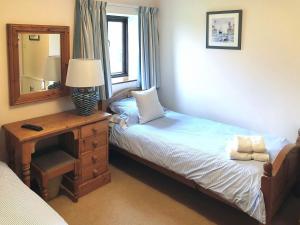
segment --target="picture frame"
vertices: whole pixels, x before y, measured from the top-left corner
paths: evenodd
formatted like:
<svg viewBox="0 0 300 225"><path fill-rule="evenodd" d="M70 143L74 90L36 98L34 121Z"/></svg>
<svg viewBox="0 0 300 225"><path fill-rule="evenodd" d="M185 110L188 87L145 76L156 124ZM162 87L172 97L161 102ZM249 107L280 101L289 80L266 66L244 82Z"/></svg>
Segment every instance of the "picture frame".
<svg viewBox="0 0 300 225"><path fill-rule="evenodd" d="M40 41L40 35L36 34L32 34L30 35L29 36L29 40L32 41Z"/></svg>
<svg viewBox="0 0 300 225"><path fill-rule="evenodd" d="M206 25L206 48L217 49L222 49L241 50L242 30L242 24L243 10L229 10L227 11L215 11L207 12Z"/></svg>

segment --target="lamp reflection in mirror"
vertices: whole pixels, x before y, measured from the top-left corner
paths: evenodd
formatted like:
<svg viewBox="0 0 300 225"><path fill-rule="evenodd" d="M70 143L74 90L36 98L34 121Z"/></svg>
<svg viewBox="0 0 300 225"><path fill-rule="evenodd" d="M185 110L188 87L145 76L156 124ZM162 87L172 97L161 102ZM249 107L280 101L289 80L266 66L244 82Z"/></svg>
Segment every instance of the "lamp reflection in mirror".
<svg viewBox="0 0 300 225"><path fill-rule="evenodd" d="M90 115L94 113L97 102L97 95L95 87L104 85L104 79L103 75L102 64L100 60L82 59L70 59L69 63L66 81L66 86L73 87L72 92L72 100L75 105L79 115L85 116Z"/></svg>
<svg viewBox="0 0 300 225"><path fill-rule="evenodd" d="M52 84L48 85L47 89L55 89L60 88L61 84L60 82L61 78L61 57L59 56L49 56L46 61L45 72L44 77L45 81L52 81Z"/></svg>

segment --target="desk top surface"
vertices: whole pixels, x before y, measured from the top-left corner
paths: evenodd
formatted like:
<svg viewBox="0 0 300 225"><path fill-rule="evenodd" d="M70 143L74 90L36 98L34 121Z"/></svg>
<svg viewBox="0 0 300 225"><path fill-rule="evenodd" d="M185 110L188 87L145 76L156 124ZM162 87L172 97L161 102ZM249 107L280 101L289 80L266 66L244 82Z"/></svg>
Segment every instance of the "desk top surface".
<svg viewBox="0 0 300 225"><path fill-rule="evenodd" d="M98 111L93 114L89 116L81 116L77 115L75 111L68 111L55 114L19 121L3 125L3 129L18 139L18 141L22 142L31 140L57 133L69 130L73 128L85 125L99 121L104 120L110 117L110 114L106 113L107 112ZM32 124L37 125L43 127L43 131L37 131L21 128L22 124Z"/></svg>

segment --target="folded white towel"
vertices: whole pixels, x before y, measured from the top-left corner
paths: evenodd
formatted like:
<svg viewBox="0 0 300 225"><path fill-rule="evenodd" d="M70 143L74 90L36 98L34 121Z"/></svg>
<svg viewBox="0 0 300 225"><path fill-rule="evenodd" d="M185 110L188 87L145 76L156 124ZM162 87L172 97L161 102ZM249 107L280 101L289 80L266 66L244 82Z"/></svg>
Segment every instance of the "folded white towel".
<svg viewBox="0 0 300 225"><path fill-rule="evenodd" d="M228 144L226 148L229 155L230 159L234 160L238 160L247 161L252 159L252 154L250 153L242 153L237 151L237 147L235 143L231 142L229 143Z"/></svg>
<svg viewBox="0 0 300 225"><path fill-rule="evenodd" d="M252 154L250 153L241 153L234 150L231 150L230 153L230 159L235 160L237 160L248 161L252 159Z"/></svg>
<svg viewBox="0 0 300 225"><path fill-rule="evenodd" d="M252 145L252 141L250 137L248 136L235 135L233 142L233 146L238 152L243 153L251 153L253 152Z"/></svg>
<svg viewBox="0 0 300 225"><path fill-rule="evenodd" d="M269 159L269 154L267 153L252 153L252 159L256 161L267 162L269 162L270 158Z"/></svg>
<svg viewBox="0 0 300 225"><path fill-rule="evenodd" d="M258 153L266 153L266 149L264 139L262 136L251 136L252 148L253 152Z"/></svg>
<svg viewBox="0 0 300 225"><path fill-rule="evenodd" d="M237 160L244 160L242 161L252 160L264 162L268 162L270 159L268 152L267 152L264 140L265 139L261 136L248 136L236 135L232 141L228 143L227 148L226 147L228 154L229 152L230 159Z"/></svg>

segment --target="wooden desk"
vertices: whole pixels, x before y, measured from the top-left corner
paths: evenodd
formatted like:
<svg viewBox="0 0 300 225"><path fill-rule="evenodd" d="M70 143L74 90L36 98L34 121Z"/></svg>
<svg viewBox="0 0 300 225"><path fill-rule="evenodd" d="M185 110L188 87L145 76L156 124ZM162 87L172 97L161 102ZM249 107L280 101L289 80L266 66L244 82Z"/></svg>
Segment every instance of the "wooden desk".
<svg viewBox="0 0 300 225"><path fill-rule="evenodd" d="M30 187L30 172L31 154L35 152L36 144L40 141L49 137L58 136L60 143L68 153L79 159L79 177L78 182L74 182L73 177L65 177L64 184L70 191L74 193L74 188L76 184L77 186L79 197L110 181L110 173L108 169L108 121L110 114L99 111L92 115L88 116L77 116L74 111L70 111L60 113L7 124L3 126L6 137L6 142L9 159L9 165L21 178L26 185ZM24 123L36 124L35 125L43 126L44 130L39 132L21 128Z"/></svg>

